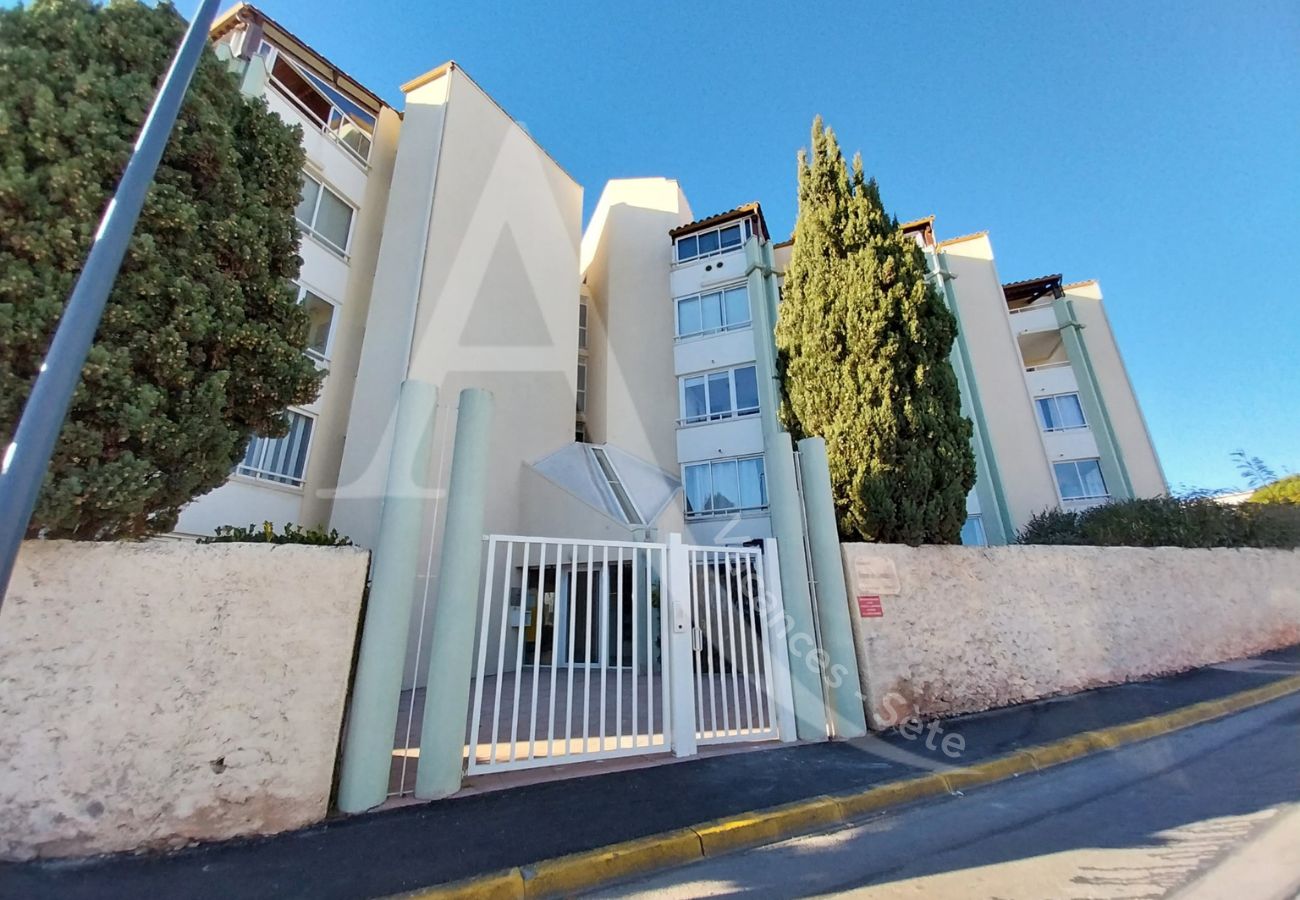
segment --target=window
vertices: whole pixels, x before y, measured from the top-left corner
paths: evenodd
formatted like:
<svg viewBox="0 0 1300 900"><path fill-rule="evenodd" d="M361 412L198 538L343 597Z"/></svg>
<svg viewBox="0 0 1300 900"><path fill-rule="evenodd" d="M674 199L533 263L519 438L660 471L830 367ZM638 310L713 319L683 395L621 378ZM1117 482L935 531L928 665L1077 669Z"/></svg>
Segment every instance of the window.
<svg viewBox="0 0 1300 900"><path fill-rule="evenodd" d="M580 414L584 414L585 410L587 389L587 366L585 362L579 361L577 365L577 381L576 404L576 411Z"/></svg>
<svg viewBox="0 0 1300 900"><path fill-rule="evenodd" d="M1109 496L1102 474L1098 459L1082 459L1054 463L1053 467L1062 501L1105 498Z"/></svg>
<svg viewBox="0 0 1300 900"><path fill-rule="evenodd" d="M681 402L682 416L679 424L691 424L754 414L758 412L758 401L756 369L753 364L732 369L681 378Z"/></svg>
<svg viewBox="0 0 1300 900"><path fill-rule="evenodd" d="M1059 431L1087 427L1077 393L1066 393L1047 397L1037 398L1036 403L1041 425L1044 431Z"/></svg>
<svg viewBox="0 0 1300 900"><path fill-rule="evenodd" d="M767 502L763 460L761 456L687 464L684 471L687 516L692 518L727 514L766 508Z"/></svg>
<svg viewBox="0 0 1300 900"><path fill-rule="evenodd" d="M264 41L257 48L257 54L265 59L270 70L270 81L289 102L313 124L347 150L351 157L364 168L371 150L372 138L375 128L375 117L307 68L289 58Z"/></svg>
<svg viewBox="0 0 1300 900"><path fill-rule="evenodd" d="M675 259L678 263L726 252L740 248L752 232L751 220L747 219L740 223L733 223L678 238L675 247Z"/></svg>
<svg viewBox="0 0 1300 900"><path fill-rule="evenodd" d="M750 325L750 311L747 290L744 284L723 290L677 299L677 337L683 337L721 332Z"/></svg>
<svg viewBox="0 0 1300 900"><path fill-rule="evenodd" d="M289 431L284 437L272 438L254 436L250 442L243 459L236 467L236 474L299 487L303 484L306 463L314 422L312 417L290 410L286 415L289 422Z"/></svg>
<svg viewBox="0 0 1300 900"><path fill-rule="evenodd" d="M298 220L307 231L340 256L347 254L354 209L336 193L309 174L304 173L302 198L295 212Z"/></svg>
<svg viewBox="0 0 1300 900"><path fill-rule="evenodd" d="M980 514L968 515L960 533L960 540L962 545L973 546L987 546L987 538Z"/></svg>
<svg viewBox="0 0 1300 900"><path fill-rule="evenodd" d="M322 361L328 361L332 347L332 327L335 310L334 304L306 287L300 287L299 301L309 319L306 353Z"/></svg>
<svg viewBox="0 0 1300 900"><path fill-rule="evenodd" d="M588 305L584 302L580 302L579 312L578 345L580 350L585 350L588 346Z"/></svg>

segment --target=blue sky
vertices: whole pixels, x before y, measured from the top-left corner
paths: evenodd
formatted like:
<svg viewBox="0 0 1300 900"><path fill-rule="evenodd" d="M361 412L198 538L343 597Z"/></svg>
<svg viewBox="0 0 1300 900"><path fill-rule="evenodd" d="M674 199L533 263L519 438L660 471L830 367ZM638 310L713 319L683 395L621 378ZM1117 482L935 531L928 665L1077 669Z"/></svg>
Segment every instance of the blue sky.
<svg viewBox="0 0 1300 900"><path fill-rule="evenodd" d="M1215 487L1240 484L1228 453L1241 446L1278 468L1300 471L1300 257L1300 5L1293 2L1084 2L876 4L454 4L265 0L259 6L379 94L400 107L399 83L453 58L535 135L585 188L588 215L608 178L659 174L680 179L695 213L702 216L758 198L774 235L786 237L795 220L794 161L818 112L833 126L847 152L860 149L892 212L904 219L935 213L940 238L988 229L1004 282L1059 271L1068 281L1097 278L1170 483Z"/></svg>

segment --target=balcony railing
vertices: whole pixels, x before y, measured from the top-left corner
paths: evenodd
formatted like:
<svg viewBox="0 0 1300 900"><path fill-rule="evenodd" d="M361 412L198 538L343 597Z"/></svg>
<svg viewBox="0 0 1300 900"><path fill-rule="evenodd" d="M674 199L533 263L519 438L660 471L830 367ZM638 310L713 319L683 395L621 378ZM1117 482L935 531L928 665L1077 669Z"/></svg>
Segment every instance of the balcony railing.
<svg viewBox="0 0 1300 900"><path fill-rule="evenodd" d="M294 61L272 48L266 55L270 82L286 100L312 124L344 150L352 160L364 169L369 169L368 161L372 146L373 124L369 124L343 110L319 85L318 79Z"/></svg>

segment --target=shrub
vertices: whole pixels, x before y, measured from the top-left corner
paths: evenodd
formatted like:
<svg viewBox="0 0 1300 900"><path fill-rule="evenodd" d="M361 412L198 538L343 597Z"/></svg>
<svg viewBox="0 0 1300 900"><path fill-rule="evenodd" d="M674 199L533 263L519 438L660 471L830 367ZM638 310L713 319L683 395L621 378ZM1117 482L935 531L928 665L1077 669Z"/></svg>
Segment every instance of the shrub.
<svg viewBox="0 0 1300 900"><path fill-rule="evenodd" d="M42 486L28 535L97 540L129 538L171 529L183 504L223 483L253 434L284 434L284 407L312 401L320 376L304 352L307 323L291 285L300 265L294 209L300 198L303 157L299 130L241 94L235 77L212 53L203 53L116 279ZM186 23L170 5L80 0L37 0L28 6L0 10L0 291L0 448L9 443L75 279Z"/></svg>
<svg viewBox="0 0 1300 900"><path fill-rule="evenodd" d="M273 523L265 521L260 528L250 524L247 528L229 525L217 527L214 536L197 539L197 543L203 544L222 543L247 543L296 544L326 546L351 546L352 542L348 537L339 535L338 530L331 529L328 533L320 528L305 529L291 523L286 523L280 533L276 532Z"/></svg>
<svg viewBox="0 0 1300 900"><path fill-rule="evenodd" d="M1300 508L1268 504L1235 506L1219 504L1207 499L1184 499L1162 497L1120 501L1075 512L1057 509L1047 510L1034 516L1016 537L1019 544L1210 548L1221 547L1292 548L1300 546Z"/></svg>
<svg viewBox="0 0 1300 900"><path fill-rule="evenodd" d="M1295 474L1283 478L1261 487L1253 493L1247 502L1254 504L1281 504L1300 505L1300 474Z"/></svg>

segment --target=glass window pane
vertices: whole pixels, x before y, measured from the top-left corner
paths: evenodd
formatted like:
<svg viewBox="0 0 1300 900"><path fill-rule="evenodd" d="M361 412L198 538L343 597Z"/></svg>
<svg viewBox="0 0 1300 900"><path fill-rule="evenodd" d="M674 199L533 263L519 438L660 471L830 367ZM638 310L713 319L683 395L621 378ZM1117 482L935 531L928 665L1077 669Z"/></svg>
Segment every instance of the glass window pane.
<svg viewBox="0 0 1300 900"><path fill-rule="evenodd" d="M960 536L961 544L969 546L987 546L987 540L980 515L970 515L966 520L961 530Z"/></svg>
<svg viewBox="0 0 1300 900"><path fill-rule="evenodd" d="M717 231L704 232L698 236L698 245L699 255L705 255L717 251L719 247L719 236Z"/></svg>
<svg viewBox="0 0 1300 900"><path fill-rule="evenodd" d="M738 224L721 229L720 235L720 244L723 249L727 249L740 246L742 242L741 233L741 226Z"/></svg>
<svg viewBox="0 0 1300 900"><path fill-rule="evenodd" d="M677 243L677 257L678 261L690 259L697 255L697 238L693 236L679 239Z"/></svg>
<svg viewBox="0 0 1300 900"><path fill-rule="evenodd" d="M1056 397L1057 413L1061 428L1071 428L1084 427L1086 423L1079 399L1078 394L1069 394Z"/></svg>
<svg viewBox="0 0 1300 900"><path fill-rule="evenodd" d="M342 251L346 251L353 213L352 207L328 189L323 189L314 229L322 238Z"/></svg>
<svg viewBox="0 0 1300 900"><path fill-rule="evenodd" d="M756 412L759 404L756 377L756 368L752 366L738 368L734 371L735 387L735 404L737 413L742 414Z"/></svg>
<svg viewBox="0 0 1300 900"><path fill-rule="evenodd" d="M726 325L730 327L748 323L750 319L750 312L746 287L742 286L737 288L728 289L725 293Z"/></svg>
<svg viewBox="0 0 1300 900"><path fill-rule="evenodd" d="M738 508L740 500L737 465L735 460L712 463L712 493L710 499L711 504L710 509L714 511L726 510Z"/></svg>
<svg viewBox="0 0 1300 900"><path fill-rule="evenodd" d="M1108 494L1100 468L1098 460L1079 460L1077 466L1084 497L1104 497Z"/></svg>
<svg viewBox="0 0 1300 900"><path fill-rule="evenodd" d="M306 350L317 358L326 359L329 351L329 340L334 312L334 305L308 290L304 295L302 302L303 308L307 314L309 322Z"/></svg>
<svg viewBox="0 0 1300 900"><path fill-rule="evenodd" d="M1075 463L1072 461L1068 462L1054 463L1053 466L1062 499L1077 499L1084 496L1083 489Z"/></svg>
<svg viewBox="0 0 1300 900"><path fill-rule="evenodd" d="M683 403L683 419L688 422L701 421L706 417L707 413L705 394L705 380L702 376L685 379Z"/></svg>
<svg viewBox="0 0 1300 900"><path fill-rule="evenodd" d="M701 331L700 302L698 296L678 301L678 336L697 334Z"/></svg>
<svg viewBox="0 0 1300 900"><path fill-rule="evenodd" d="M1042 428L1049 431L1057 428L1057 418L1053 398L1040 398L1036 400L1036 404Z"/></svg>
<svg viewBox="0 0 1300 900"><path fill-rule="evenodd" d="M722 328L722 317L721 306L722 296L719 292L700 296L701 308L701 317L702 331L716 331Z"/></svg>
<svg viewBox="0 0 1300 900"><path fill-rule="evenodd" d="M295 211L295 215L300 222L311 226L315 210L316 201L321 187L319 182L309 176L304 175L302 191L302 198Z"/></svg>
<svg viewBox="0 0 1300 900"><path fill-rule="evenodd" d="M685 488L687 513L700 513L707 510L711 489L710 468L708 464L686 466L685 471Z"/></svg>
<svg viewBox="0 0 1300 900"><path fill-rule="evenodd" d="M728 414L732 411L730 379L728 372L710 374L708 378L708 391L709 413L714 416L719 416Z"/></svg>
<svg viewBox="0 0 1300 900"><path fill-rule="evenodd" d="M740 500L740 506L745 509L751 509L763 507L767 504L764 479L763 461L761 457L739 460Z"/></svg>

